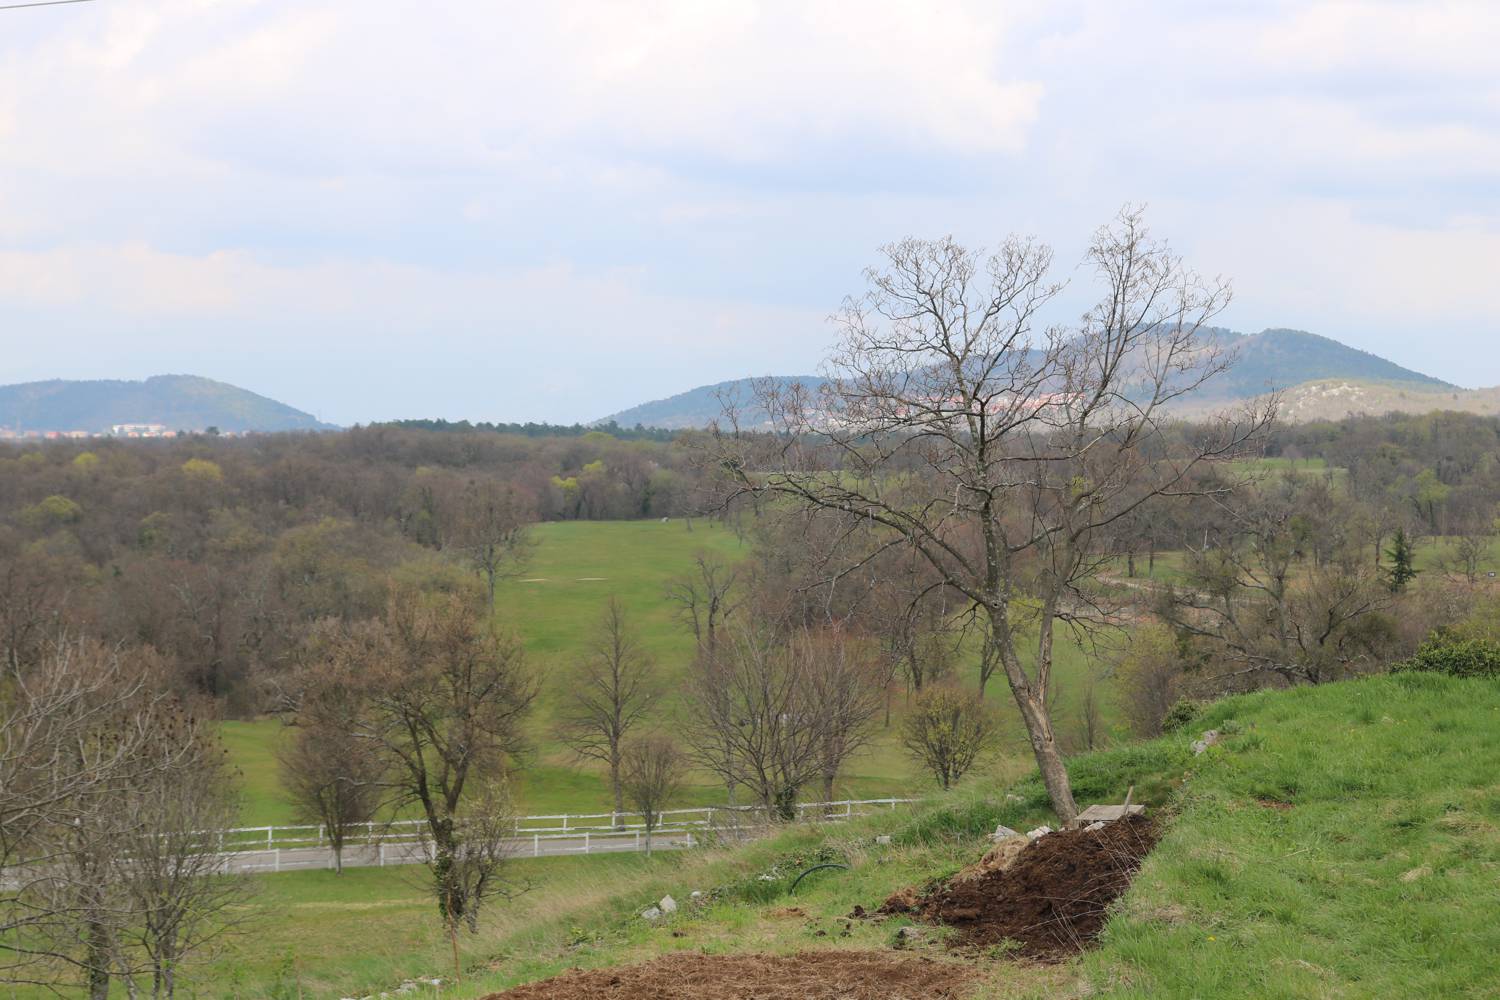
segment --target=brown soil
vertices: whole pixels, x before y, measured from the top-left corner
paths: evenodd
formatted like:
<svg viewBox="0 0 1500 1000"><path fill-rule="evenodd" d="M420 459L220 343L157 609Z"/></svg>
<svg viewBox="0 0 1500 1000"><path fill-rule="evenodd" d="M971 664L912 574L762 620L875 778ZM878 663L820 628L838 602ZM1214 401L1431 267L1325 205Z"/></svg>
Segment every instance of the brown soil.
<svg viewBox="0 0 1500 1000"><path fill-rule="evenodd" d="M854 1000L946 1000L962 996L978 972L967 964L923 958L907 958L879 952L823 951L788 956L671 954L640 965L588 971L572 971L551 979L516 987L484 1000L584 1000L589 997L610 1000Z"/></svg>
<svg viewBox="0 0 1500 1000"><path fill-rule="evenodd" d="M1007 866L964 881L952 880L914 901L910 890L894 895L882 908L882 912L911 912L927 920L956 928L950 944L957 947L986 946L1014 941L1019 954L1037 959L1055 959L1080 950L1102 930L1108 905L1123 893L1159 835L1153 822L1138 816L1111 823L1096 831L1072 830L1049 833L1027 846Z"/></svg>

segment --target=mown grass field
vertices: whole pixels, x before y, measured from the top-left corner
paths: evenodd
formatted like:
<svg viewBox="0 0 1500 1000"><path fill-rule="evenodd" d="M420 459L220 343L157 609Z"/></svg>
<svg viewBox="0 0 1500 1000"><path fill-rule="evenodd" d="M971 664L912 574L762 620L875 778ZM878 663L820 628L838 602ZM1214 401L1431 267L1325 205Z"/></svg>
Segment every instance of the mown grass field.
<svg viewBox="0 0 1500 1000"><path fill-rule="evenodd" d="M1168 832L1117 909L1096 950L1056 965L1019 964L993 954L969 955L983 973L975 998L1280 998L1495 997L1500 926L1493 918L1500 899L1500 682L1396 675L1229 699L1214 706L1185 733L1072 758L1070 767L1080 801L1118 801L1128 786L1168 824ZM904 917L882 923L844 919L856 903L870 910L894 890L951 874L984 851L984 836L998 821L1020 829L1049 819L1045 796L1034 776L1009 786L999 780L973 781L920 807L839 826L799 828L733 851L516 863L538 882L538 891L495 908L479 936L463 940L467 979L440 992L456 1000L564 971L637 962L669 951L786 953L817 948L889 948ZM366 870L338 878L318 872L267 877L257 907L273 914L263 929L205 970L203 997L289 996L298 979L306 997L347 996L419 975L444 975L449 961L429 905L408 873ZM667 892L685 903L696 889L714 898L653 925L637 913ZM793 897L790 877L820 857L837 857L852 866L807 880ZM1208 726L1227 738L1200 758L1190 754L1189 741ZM951 958L937 939L919 946L936 959Z"/></svg>
<svg viewBox="0 0 1500 1000"><path fill-rule="evenodd" d="M568 522L542 524L535 529L536 549L524 574L502 584L497 596L497 620L517 629L544 684L530 723L533 751L520 769L516 785L520 810L530 814L598 812L609 809L610 797L604 772L597 765L576 759L556 737L555 724L568 666L583 653L611 596L622 603L644 646L656 660L667 690L660 712L662 725L677 726L686 711L679 682L691 663L695 643L664 596L668 582L691 571L696 553L706 550L729 562L744 558L748 549L729 529L699 518L689 528L686 521ZM295 823L295 808L281 791L275 751L286 730L278 720L224 722L223 735L244 780L243 826ZM903 707L903 692L892 691L892 726L881 729L869 750L854 760L836 794L849 797L879 797L925 791L927 784L901 752L896 734ZM1102 666L1109 653L1088 653L1068 637L1060 636L1055 670L1059 695L1058 717L1065 733L1077 727L1079 679ZM987 694L1005 719L1001 750L990 765L1003 771L1029 755L1019 720L1002 678L995 678ZM726 793L708 774L695 774L686 785L677 805L694 806L723 803ZM960 667L963 683L978 683L971 667ZM1105 694L1105 719L1115 715Z"/></svg>

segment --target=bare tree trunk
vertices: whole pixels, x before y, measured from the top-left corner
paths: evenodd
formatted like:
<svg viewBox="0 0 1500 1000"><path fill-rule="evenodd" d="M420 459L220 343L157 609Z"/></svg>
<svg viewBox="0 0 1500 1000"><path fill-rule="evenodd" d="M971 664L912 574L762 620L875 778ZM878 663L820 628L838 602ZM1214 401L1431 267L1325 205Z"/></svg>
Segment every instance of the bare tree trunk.
<svg viewBox="0 0 1500 1000"><path fill-rule="evenodd" d="M108 928L100 921L90 922L88 930L88 993L90 1000L108 1000L110 984L110 974L111 938Z"/></svg>
<svg viewBox="0 0 1500 1000"><path fill-rule="evenodd" d="M619 747L617 745L612 751L610 761L610 778L613 795L614 811L618 823L618 816L624 812L624 806L623 791L621 779L621 764Z"/></svg>

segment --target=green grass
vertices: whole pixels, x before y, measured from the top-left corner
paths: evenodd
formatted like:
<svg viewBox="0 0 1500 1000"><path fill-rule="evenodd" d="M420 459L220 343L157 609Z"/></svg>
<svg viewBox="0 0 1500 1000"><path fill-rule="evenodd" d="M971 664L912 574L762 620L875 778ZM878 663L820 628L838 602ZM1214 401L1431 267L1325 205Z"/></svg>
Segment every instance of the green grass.
<svg viewBox="0 0 1500 1000"><path fill-rule="evenodd" d="M1040 967L980 956L984 997L1051 998L1059 995L1134 998L1494 997L1500 926L1493 918L1500 896L1500 682L1409 674L1231 698L1212 707L1188 732L1075 757L1068 764L1080 802L1118 801L1128 786L1170 824L1167 834L1118 908L1097 950L1070 962ZM843 920L856 903L870 910L895 889L949 875L983 851L983 835L1000 822L1021 829L1049 819L1045 793L1034 775L1008 787L996 777L974 778L923 806L821 828L799 827L742 848L661 855L519 860L513 869L535 883L535 891L489 910L479 935L462 937L465 984L444 986L441 996L459 1000L575 967L602 967L643 960L667 951L783 953L825 947L885 948L900 923ZM406 979L447 974L451 959L416 868L290 873L259 878L261 893L246 910L253 928L193 975L195 996L219 997L331 997L391 988ZM713 897L659 924L641 921L638 912L667 892L686 904L694 889ZM842 858L852 869L821 874L790 895L791 875L826 855ZM1227 739L1200 758L1189 753L1189 741L1207 726L1223 731ZM933 958L948 958L939 940L927 947Z"/></svg>
<svg viewBox="0 0 1500 1000"><path fill-rule="evenodd" d="M1179 806L1182 814L1148 863L1099 950L1083 964L1100 997L1494 997L1497 993L1495 955L1500 953L1496 872L1500 867L1500 684L1412 674L1237 698L1216 707L1201 725L1236 728L1238 732L1200 764Z"/></svg>
<svg viewBox="0 0 1500 1000"><path fill-rule="evenodd" d="M1118 909L1097 951L1059 966L1037 967L979 958L988 983L977 996L1161 998L1494 997L1500 926L1493 918L1500 896L1500 683L1407 675L1240 697L1218 704L1188 733L1073 759L1069 766L1081 801L1117 800L1129 784L1170 823L1169 832ZM825 831L798 830L725 857L699 856L670 873L652 872L633 890L596 906L585 921L565 916L504 943L485 987L540 978L573 966L594 967L637 961L671 950L784 952L819 947L886 947L897 923L854 923L847 938L840 918L856 903L868 908L896 888L948 875L982 851L982 834L1001 821L1019 828L1045 818L1045 796L1034 777L1016 786L1014 800L979 782L900 819L884 816ZM808 860L818 850L836 851L853 865L790 898L781 882L761 885L754 875L792 854ZM658 895L722 884L737 887L721 902L682 913L668 927L647 925L633 911ZM1230 734L1224 743L1197 759L1188 752L1190 736L1210 725ZM870 842L881 831L895 834L889 848Z"/></svg>

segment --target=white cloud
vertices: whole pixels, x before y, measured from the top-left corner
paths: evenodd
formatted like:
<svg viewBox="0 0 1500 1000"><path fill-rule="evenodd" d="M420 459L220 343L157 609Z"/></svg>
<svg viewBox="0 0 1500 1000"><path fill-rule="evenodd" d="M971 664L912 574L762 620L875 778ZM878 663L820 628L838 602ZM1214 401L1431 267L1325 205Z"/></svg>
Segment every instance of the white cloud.
<svg viewBox="0 0 1500 1000"><path fill-rule="evenodd" d="M206 354L329 397L337 419L357 419L368 400L453 415L580 416L741 372L809 369L828 335L820 320L857 281L878 243L912 232L994 242L1015 228L1058 241L1061 259L1125 200L1153 203L1158 227L1205 269L1235 275L1244 322L1312 327L1423 368L1424 357L1400 356L1403 335L1420 327L1496 333L1500 147L1500 6L1491 3L1203 2L807 0L667 0L425 5L383 0L116 0L7 14L0 42L0 317L42 330L13 355L15 370L64 374L84 363L182 369ZM1466 382L1500 382L1500 355L1438 332L1430 336L1433 373ZM448 391L430 390L411 361L415 342L426 364L464 370ZM557 393L585 396L582 412L564 409ZM132 354L114 346L128 328Z"/></svg>

